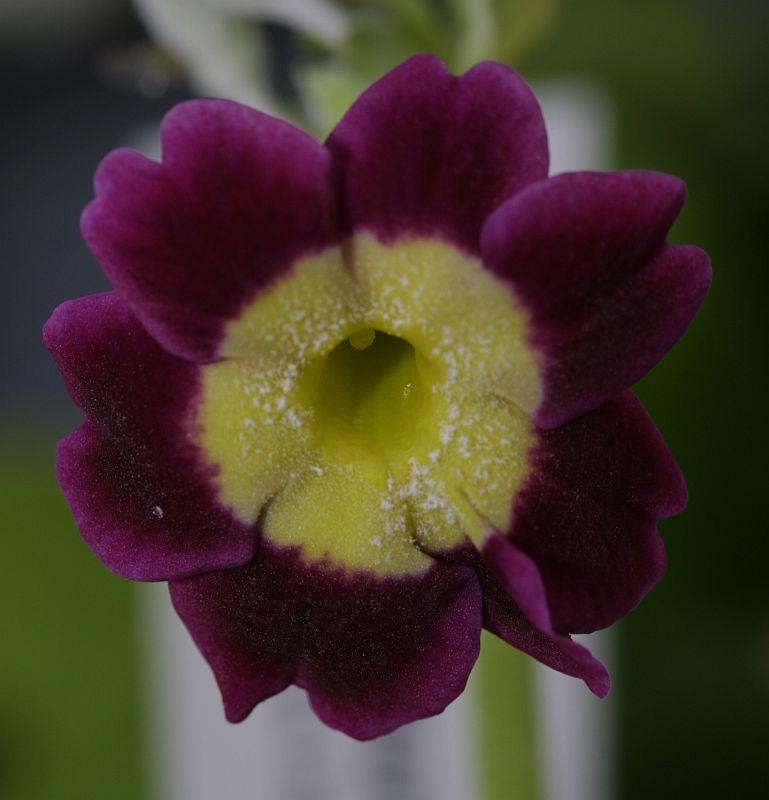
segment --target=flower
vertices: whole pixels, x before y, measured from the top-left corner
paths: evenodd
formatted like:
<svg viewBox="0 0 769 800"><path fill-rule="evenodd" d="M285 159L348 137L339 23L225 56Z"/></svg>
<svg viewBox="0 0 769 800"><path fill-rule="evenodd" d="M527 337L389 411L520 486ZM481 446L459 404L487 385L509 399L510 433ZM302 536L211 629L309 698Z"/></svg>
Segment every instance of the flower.
<svg viewBox="0 0 769 800"><path fill-rule="evenodd" d="M169 580L174 606L216 675L228 719L240 721L260 702L293 683L305 689L315 711L324 722L362 740L440 711L460 693L478 653L481 626L557 670L581 678L600 697L610 690L607 671L569 635L604 628L632 609L666 569L656 520L679 512L687 502L684 481L656 428L629 389L682 334L707 291L711 268L702 250L664 241L685 197L681 181L652 172L574 173L548 178L544 124L532 92L512 70L489 61L456 78L431 56L415 56L377 82L354 104L323 146L285 122L227 101L192 101L178 106L164 119L162 164L125 149L109 154L96 173L96 198L83 213L82 232L115 289L59 306L46 326L45 339L87 421L60 443L58 477L85 541L109 568L132 580Z"/></svg>

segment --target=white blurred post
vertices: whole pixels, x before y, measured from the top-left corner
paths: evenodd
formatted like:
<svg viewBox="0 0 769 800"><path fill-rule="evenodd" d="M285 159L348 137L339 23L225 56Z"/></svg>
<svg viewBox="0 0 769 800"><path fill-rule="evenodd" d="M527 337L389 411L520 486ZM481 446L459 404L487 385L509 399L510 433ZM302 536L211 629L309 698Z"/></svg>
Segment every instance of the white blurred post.
<svg viewBox="0 0 769 800"><path fill-rule="evenodd" d="M597 700L582 683L537 665L534 672L541 785L545 800L612 800L616 795L615 719L616 703L613 695L602 701ZM614 119L611 105L607 97L590 84L577 81L564 81L535 87L547 126L551 155L550 175L568 171L611 169L613 160ZM614 655L614 636L606 631L595 635L575 637L607 665L616 684L617 676Z"/></svg>

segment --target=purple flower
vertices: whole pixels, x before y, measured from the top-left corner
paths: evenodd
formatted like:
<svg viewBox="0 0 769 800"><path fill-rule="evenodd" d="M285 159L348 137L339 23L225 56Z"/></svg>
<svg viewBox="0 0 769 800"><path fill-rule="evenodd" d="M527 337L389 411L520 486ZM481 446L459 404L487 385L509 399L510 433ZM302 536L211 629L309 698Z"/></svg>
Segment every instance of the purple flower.
<svg viewBox="0 0 769 800"><path fill-rule="evenodd" d="M711 274L707 256L696 247L667 245L666 234L685 198L678 179L652 172L574 173L547 179L547 137L536 101L519 76L500 64L485 63L455 78L434 57L416 56L381 79L355 103L323 146L284 122L227 101L192 101L176 107L164 121L162 164L125 149L108 155L96 175L96 198L85 211L81 230L116 289L61 305L46 326L45 339L87 421L59 445L57 475L85 540L107 567L132 580L169 580L173 604L217 677L228 719L240 721L261 701L293 683L304 688L322 721L363 740L443 710L462 690L478 652L481 626L557 670L579 677L600 697L609 692L608 672L569 634L605 628L633 608L666 569L656 520L679 512L687 502L684 482L660 435L629 389L682 334L705 295Z"/></svg>

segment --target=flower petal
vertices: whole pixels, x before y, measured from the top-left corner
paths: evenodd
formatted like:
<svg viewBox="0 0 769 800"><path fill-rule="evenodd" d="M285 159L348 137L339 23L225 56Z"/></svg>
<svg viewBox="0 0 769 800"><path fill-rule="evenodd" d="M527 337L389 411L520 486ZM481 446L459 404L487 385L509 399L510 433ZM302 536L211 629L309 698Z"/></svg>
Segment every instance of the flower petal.
<svg viewBox="0 0 769 800"><path fill-rule="evenodd" d="M102 162L95 179L96 198L85 210L81 224L83 235L112 282L148 330L167 350L183 358L206 361L216 358L225 323L299 256L324 247L337 239L333 220L330 160L327 151L306 134L284 122L230 101L196 100L177 105L163 120L163 164L155 163L130 150L116 150Z"/></svg>
<svg viewBox="0 0 769 800"><path fill-rule="evenodd" d="M476 563L476 571L483 587L484 599L484 627L518 649L530 655L547 666L565 674L582 679L591 691L599 697L606 697L612 683L607 670L586 648L554 630L543 597L544 591L535 566L532 562L499 534L494 534L488 539L483 555L485 563ZM529 613L524 613L524 606Z"/></svg>
<svg viewBox="0 0 769 800"><path fill-rule="evenodd" d="M247 716L256 704L293 682L307 690L314 711L327 724L359 739L371 739L412 721L439 713L462 692L478 653L481 622L481 591L476 577L468 567L435 562L419 575L384 578L362 572L346 573L323 564L307 564L301 560L296 549L280 548L264 542L254 562L240 569L211 573L171 584L173 604L216 675L223 697L227 719L238 722Z"/></svg>
<svg viewBox="0 0 769 800"><path fill-rule="evenodd" d="M216 500L212 482L213 468L205 465L189 434L199 386L199 368L167 354L142 327L125 304L112 292L65 303L56 310L44 329L45 342L57 362L72 397L86 414L86 423L61 441L57 458L58 479L85 541L109 569L133 580L158 580L189 575L198 571L239 565L251 559L255 548L255 532L240 524Z"/></svg>
<svg viewBox="0 0 769 800"><path fill-rule="evenodd" d="M539 625L537 608L546 602L555 630L562 632L589 632L609 625L630 611L662 576L666 567L664 547L657 531L656 520L680 512L686 504L686 488L682 477L660 434L637 399L627 391L608 404L557 429L542 432L531 456L532 472L516 498L509 541L532 561L541 577L544 594L538 596L539 588L529 591L518 581L527 581L522 570L506 575L507 584L516 586L516 600L533 622Z"/></svg>
<svg viewBox="0 0 769 800"><path fill-rule="evenodd" d="M651 172L597 173L567 173L528 187L500 207L485 224L482 237L483 259L489 269L512 282L516 295L530 313L530 342L540 352L544 394L538 408L528 409L542 427L554 427L596 407L641 378L683 333L704 298L710 282L710 264L704 252L694 247L665 245L665 236L685 200L685 186L676 178Z"/></svg>
<svg viewBox="0 0 769 800"><path fill-rule="evenodd" d="M480 228L488 214L501 202L528 183L546 177L548 161L546 135L539 107L531 91L517 74L500 63L481 63L461 77L452 76L436 57L419 54L381 78L356 101L332 133L327 144L332 153L340 192L346 199L351 231L366 229L387 242L401 234L440 235L471 252L478 253Z"/></svg>

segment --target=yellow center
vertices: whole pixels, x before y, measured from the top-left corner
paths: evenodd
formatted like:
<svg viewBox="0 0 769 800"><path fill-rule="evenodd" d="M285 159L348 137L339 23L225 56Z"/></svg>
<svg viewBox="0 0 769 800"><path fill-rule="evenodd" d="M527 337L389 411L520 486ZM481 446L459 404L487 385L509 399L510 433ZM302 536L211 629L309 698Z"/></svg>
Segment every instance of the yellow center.
<svg viewBox="0 0 769 800"><path fill-rule="evenodd" d="M358 235L343 246L297 262L288 275L259 297L228 327L220 362L203 367L203 394L198 413L198 437L206 455L216 467L219 498L244 522L260 522L263 535L278 544L301 547L305 558L385 574L422 571L429 562L429 553L451 550L469 537L478 543L491 527L507 527L516 491L526 474L533 433L527 413L539 401L540 385L535 361L525 339L525 316L507 289L473 259L439 240L412 239L385 246L370 235Z"/></svg>
<svg viewBox="0 0 769 800"><path fill-rule="evenodd" d="M367 328L355 333L338 345L303 376L301 396L307 407L314 409L310 434L324 458L340 465L358 463L369 472L386 473L395 469L418 449L433 422L432 367L406 340Z"/></svg>

